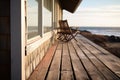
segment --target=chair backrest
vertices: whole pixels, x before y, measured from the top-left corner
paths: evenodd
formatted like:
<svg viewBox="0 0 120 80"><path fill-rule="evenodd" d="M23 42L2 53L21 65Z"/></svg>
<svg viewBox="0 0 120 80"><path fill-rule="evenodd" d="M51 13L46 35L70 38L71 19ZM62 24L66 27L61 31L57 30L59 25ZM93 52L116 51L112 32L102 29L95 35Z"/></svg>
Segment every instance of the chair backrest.
<svg viewBox="0 0 120 80"><path fill-rule="evenodd" d="M67 20L61 20L59 21L60 27L60 29L63 31L70 32L71 30L68 24Z"/></svg>

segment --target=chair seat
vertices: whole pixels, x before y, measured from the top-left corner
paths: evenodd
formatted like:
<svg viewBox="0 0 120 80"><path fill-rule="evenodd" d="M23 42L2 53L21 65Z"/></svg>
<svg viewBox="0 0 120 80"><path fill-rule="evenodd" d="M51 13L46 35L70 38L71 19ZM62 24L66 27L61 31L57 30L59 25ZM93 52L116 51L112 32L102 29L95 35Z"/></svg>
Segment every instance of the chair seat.
<svg viewBox="0 0 120 80"><path fill-rule="evenodd" d="M71 29L68 24L67 20L60 20L59 23L60 27L59 27L57 32L58 36L58 39L65 42L72 40L70 39L75 39L77 41L75 38L75 37L79 32L79 30L75 29Z"/></svg>

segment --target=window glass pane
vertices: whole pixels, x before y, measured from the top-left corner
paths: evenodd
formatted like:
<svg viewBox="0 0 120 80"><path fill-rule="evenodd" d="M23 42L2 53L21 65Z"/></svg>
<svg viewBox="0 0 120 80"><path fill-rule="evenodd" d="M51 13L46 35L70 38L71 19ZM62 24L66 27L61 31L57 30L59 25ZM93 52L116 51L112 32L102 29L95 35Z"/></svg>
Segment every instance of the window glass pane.
<svg viewBox="0 0 120 80"><path fill-rule="evenodd" d="M28 39L29 39L38 35L38 4L37 0L28 0L27 7L27 20L28 34Z"/></svg>
<svg viewBox="0 0 120 80"><path fill-rule="evenodd" d="M44 33L49 32L47 31L51 31L52 27L52 0L44 0L44 18L43 16L44 20L43 19L44 23L43 25L44 27Z"/></svg>

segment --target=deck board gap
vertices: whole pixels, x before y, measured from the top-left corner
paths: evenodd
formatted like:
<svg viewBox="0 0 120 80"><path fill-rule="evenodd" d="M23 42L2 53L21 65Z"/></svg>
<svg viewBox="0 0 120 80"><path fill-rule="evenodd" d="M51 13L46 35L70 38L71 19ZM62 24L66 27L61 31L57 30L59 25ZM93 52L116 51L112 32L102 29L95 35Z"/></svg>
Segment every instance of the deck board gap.
<svg viewBox="0 0 120 80"><path fill-rule="evenodd" d="M59 80L61 80L61 74L62 66L62 62L63 50L63 43L61 43L62 47L61 56L60 68L60 73L59 77L60 75Z"/></svg>

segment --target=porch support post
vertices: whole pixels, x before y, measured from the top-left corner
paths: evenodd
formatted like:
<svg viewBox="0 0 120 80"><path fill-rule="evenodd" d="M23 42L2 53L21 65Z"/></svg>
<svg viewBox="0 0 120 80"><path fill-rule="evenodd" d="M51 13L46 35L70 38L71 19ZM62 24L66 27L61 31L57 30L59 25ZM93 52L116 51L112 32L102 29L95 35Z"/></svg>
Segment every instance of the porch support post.
<svg viewBox="0 0 120 80"><path fill-rule="evenodd" d="M10 8L11 12L10 10L11 14L11 18L10 16L11 20L10 20L11 22L11 80L25 80L25 64L24 60L25 54L25 12L24 8L25 10L24 0L11 0L11 4Z"/></svg>
<svg viewBox="0 0 120 80"><path fill-rule="evenodd" d="M43 37L43 32L44 34L43 30L44 32L43 25L43 20L44 22L43 17L43 8L44 4L43 6L44 1L43 3L44 0L38 0L38 14L39 12L38 17L38 32L41 37Z"/></svg>

